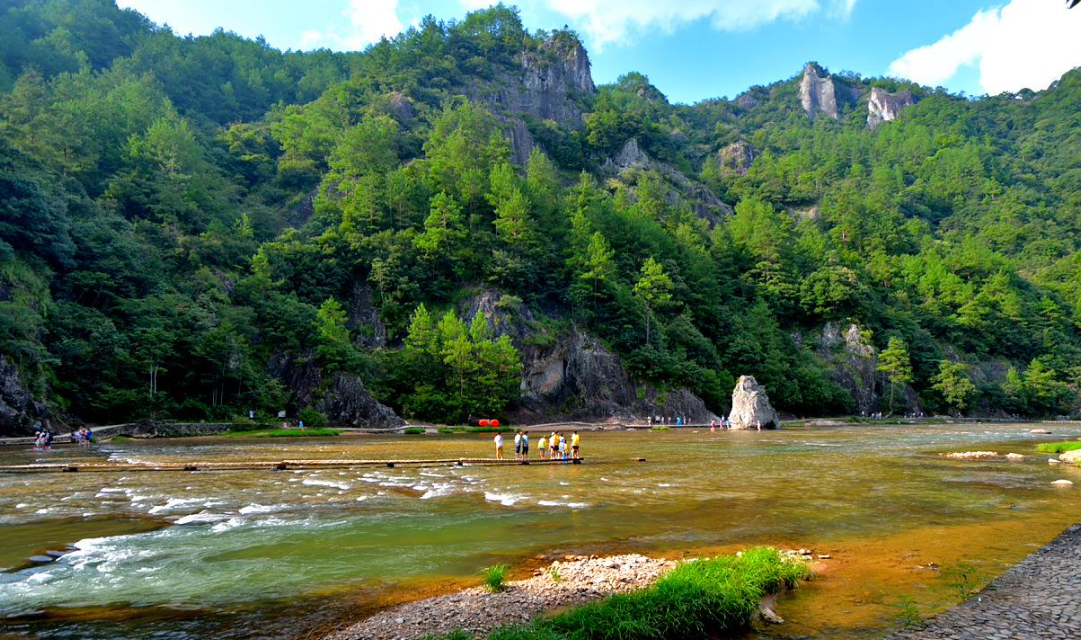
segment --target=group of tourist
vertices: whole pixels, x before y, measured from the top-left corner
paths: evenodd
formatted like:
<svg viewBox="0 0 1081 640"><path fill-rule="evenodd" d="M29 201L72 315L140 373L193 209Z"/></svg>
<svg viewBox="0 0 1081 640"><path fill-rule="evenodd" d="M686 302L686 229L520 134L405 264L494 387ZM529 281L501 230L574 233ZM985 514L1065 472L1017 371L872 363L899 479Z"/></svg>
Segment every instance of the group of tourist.
<svg viewBox="0 0 1081 640"><path fill-rule="evenodd" d="M47 453L51 451L51 447L54 439L54 435L48 426L44 426L39 422L34 425L34 448L36 452L43 453ZM89 447L93 442L93 432L88 428L84 426L70 433L70 438L71 442L81 447Z"/></svg>
<svg viewBox="0 0 1081 640"><path fill-rule="evenodd" d="M71 433L71 441L81 447L90 447L93 442L93 434L90 428L82 427Z"/></svg>
<svg viewBox="0 0 1081 640"><path fill-rule="evenodd" d="M561 433L553 431L549 436L542 435L538 444L541 459L558 460L580 459L580 437L577 430L573 430L569 440ZM515 461L525 461L529 460L530 444L529 434L524 430L517 430L514 435L515 455ZM504 460L504 441L502 433L497 433L494 438L496 459Z"/></svg>
<svg viewBox="0 0 1081 640"><path fill-rule="evenodd" d="M663 426L667 425L684 426L690 424L685 416L667 417L669 416L648 416L649 426Z"/></svg>
<svg viewBox="0 0 1081 640"><path fill-rule="evenodd" d="M732 425L729 419L722 415L717 421L717 419L711 420L711 432L715 431L719 428L723 430L730 429Z"/></svg>
<svg viewBox="0 0 1081 640"><path fill-rule="evenodd" d="M35 427L34 446L36 452L48 452L51 450L51 446L53 439L53 434L48 428L42 428L40 424L36 424Z"/></svg>

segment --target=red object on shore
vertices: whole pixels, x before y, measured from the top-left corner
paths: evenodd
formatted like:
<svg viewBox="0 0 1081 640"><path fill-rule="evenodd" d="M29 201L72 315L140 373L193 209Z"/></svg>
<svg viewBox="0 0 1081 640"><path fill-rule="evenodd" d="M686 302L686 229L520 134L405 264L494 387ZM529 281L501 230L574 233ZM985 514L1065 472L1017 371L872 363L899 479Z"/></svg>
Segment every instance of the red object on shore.
<svg viewBox="0 0 1081 640"><path fill-rule="evenodd" d="M482 419L478 421L478 425L481 427L486 427L490 425L490 420L486 419Z"/></svg>
<svg viewBox="0 0 1081 640"><path fill-rule="evenodd" d="M494 419L490 421L490 426L493 427L500 427L500 422L496 419Z"/></svg>

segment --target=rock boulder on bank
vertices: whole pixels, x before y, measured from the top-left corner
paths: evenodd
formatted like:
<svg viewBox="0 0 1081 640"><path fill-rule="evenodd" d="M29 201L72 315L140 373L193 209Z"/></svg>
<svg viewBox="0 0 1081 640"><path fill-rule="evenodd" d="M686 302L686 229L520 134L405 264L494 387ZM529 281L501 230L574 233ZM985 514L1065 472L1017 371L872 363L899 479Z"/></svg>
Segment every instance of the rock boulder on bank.
<svg viewBox="0 0 1081 640"><path fill-rule="evenodd" d="M735 386L732 397L732 406L730 417L733 429L757 429L759 425L763 428L776 428L779 423L778 415L772 406L767 395L765 388L758 384L754 376L740 376Z"/></svg>

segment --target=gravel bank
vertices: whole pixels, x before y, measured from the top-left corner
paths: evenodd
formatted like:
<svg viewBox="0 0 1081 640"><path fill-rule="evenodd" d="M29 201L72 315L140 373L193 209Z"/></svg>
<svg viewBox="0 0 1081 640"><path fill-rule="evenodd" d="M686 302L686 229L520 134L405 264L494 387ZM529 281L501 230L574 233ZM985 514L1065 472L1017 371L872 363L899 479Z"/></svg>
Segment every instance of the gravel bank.
<svg viewBox="0 0 1081 640"><path fill-rule="evenodd" d="M595 557L574 556L555 562L528 579L508 583L505 591L493 594L481 587L410 603L391 608L328 636L325 640L412 640L430 634L443 634L462 629L481 635L500 625L525 622L542 613L602 598L610 594L640 589L650 585L661 575L675 566L674 561L632 554L599 558ZM558 579L553 578L553 570L558 573Z"/></svg>
<svg viewBox="0 0 1081 640"><path fill-rule="evenodd" d="M993 581L975 597L933 618L922 628L904 630L891 636L888 640L1059 640L1081 638L1081 525L1075 525L1051 542Z"/></svg>

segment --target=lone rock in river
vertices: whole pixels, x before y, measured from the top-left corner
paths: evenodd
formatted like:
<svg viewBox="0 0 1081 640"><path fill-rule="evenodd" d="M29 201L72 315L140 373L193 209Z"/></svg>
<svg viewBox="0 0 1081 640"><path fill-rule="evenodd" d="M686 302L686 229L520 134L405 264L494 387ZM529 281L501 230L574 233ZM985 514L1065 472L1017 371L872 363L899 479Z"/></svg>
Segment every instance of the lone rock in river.
<svg viewBox="0 0 1081 640"><path fill-rule="evenodd" d="M779 422L777 414L771 405L764 387L758 384L754 376L740 376L735 386L732 397L732 407L730 415L731 429L756 429L760 423L761 428L776 428Z"/></svg>

